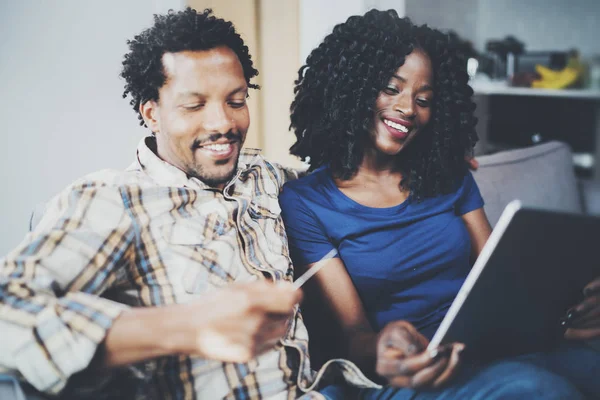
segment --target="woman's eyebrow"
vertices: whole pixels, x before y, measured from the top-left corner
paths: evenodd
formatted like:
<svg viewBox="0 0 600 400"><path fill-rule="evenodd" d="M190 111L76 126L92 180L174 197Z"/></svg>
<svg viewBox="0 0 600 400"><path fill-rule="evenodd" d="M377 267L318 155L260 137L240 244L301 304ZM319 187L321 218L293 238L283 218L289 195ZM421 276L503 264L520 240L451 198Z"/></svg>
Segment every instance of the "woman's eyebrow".
<svg viewBox="0 0 600 400"><path fill-rule="evenodd" d="M421 86L418 91L433 91L433 87L429 84L424 84L426 85ZM404 83L406 83L406 79L396 74L393 74L392 77Z"/></svg>

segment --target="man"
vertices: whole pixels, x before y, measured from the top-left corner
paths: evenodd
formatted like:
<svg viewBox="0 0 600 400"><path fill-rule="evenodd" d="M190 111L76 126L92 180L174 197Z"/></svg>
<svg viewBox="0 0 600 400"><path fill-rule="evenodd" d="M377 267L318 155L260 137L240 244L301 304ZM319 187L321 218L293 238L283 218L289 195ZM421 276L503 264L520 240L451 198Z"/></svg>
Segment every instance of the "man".
<svg viewBox="0 0 600 400"><path fill-rule="evenodd" d="M108 398L242 398L246 399L311 397L320 395L310 391L317 385L307 358L308 336L297 307L302 295L290 286L293 274L277 197L284 182L294 175L264 160L256 150L241 150L250 123L246 99L256 73L248 50L230 22L215 18L208 9L202 14L190 9L155 17L155 25L128 42L130 50L123 61L124 92L140 119L154 133L140 142L135 163L126 171L102 171L78 180L52 200L38 226L0 264L0 373L9 373L43 392L67 397ZM366 385L371 385L350 362L344 368L347 378Z"/></svg>

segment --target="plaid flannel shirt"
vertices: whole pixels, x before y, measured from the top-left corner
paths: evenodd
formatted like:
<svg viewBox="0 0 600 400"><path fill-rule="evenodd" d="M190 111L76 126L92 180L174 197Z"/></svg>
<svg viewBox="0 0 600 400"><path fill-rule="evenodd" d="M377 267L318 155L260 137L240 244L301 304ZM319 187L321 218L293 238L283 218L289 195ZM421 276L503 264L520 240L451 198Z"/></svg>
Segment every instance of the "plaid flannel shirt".
<svg viewBox="0 0 600 400"><path fill-rule="evenodd" d="M13 374L47 393L77 393L88 397L163 399L246 399L320 397L314 390L331 365L349 381L360 386L375 386L352 364L343 360L331 360L318 374L311 370L308 357L308 334L297 309L287 334L278 347L245 364L226 363L189 356L163 357L120 370L101 373L88 367L115 319L126 307L157 306L188 302L230 283L270 278L274 281L293 280L293 270L277 197L282 185L296 174L264 160L257 150L243 150L235 176L223 191L216 190L158 158L153 151L155 140L148 136L138 146L136 162L126 171L100 171L75 182L51 201L41 221L19 246L0 262L0 371Z"/></svg>

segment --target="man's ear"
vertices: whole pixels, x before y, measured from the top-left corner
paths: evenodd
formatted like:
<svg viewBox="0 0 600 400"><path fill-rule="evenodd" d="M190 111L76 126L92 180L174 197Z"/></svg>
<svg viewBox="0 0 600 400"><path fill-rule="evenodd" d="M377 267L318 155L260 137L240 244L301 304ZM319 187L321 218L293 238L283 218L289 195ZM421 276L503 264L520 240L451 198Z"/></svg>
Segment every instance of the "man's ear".
<svg viewBox="0 0 600 400"><path fill-rule="evenodd" d="M142 116L146 125L153 133L157 133L159 130L158 105L156 101L152 100L149 100L142 104L141 103L139 109Z"/></svg>

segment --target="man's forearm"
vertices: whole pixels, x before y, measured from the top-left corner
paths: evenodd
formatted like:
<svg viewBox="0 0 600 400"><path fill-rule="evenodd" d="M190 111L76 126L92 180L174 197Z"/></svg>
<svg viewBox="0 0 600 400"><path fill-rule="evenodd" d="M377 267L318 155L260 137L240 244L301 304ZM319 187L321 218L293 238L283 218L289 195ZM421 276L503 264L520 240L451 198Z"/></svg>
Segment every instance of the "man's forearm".
<svg viewBox="0 0 600 400"><path fill-rule="evenodd" d="M225 362L247 362L266 350L273 347L286 332L287 328L286 322L293 314L294 305L301 301L301 292L289 285L276 285L266 282L254 282L252 283L231 285L194 302L157 307L133 308L122 312L108 331L99 354L102 365L109 367L126 365L162 356L182 354Z"/></svg>
<svg viewBox="0 0 600 400"><path fill-rule="evenodd" d="M107 367L122 366L154 358L178 353L181 350L177 348L178 338L182 333L175 328L179 324L178 313L174 311L175 306L163 307L134 308L123 312L115 321L109 331L103 344L103 355L102 364Z"/></svg>

